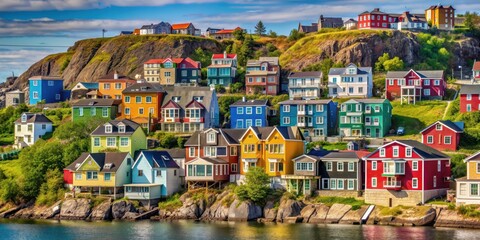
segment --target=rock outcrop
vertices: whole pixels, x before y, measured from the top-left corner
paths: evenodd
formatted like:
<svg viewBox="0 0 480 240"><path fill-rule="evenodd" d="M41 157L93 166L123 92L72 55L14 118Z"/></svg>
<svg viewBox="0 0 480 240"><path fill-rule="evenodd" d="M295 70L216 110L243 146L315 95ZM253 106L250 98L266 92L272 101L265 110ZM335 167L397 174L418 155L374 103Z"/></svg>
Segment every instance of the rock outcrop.
<svg viewBox="0 0 480 240"><path fill-rule="evenodd" d="M255 220L262 217L263 216L262 209L261 207L257 205L250 201L241 201L237 199L230 205L228 213L228 220L231 221L248 221Z"/></svg>
<svg viewBox="0 0 480 240"><path fill-rule="evenodd" d="M106 201L93 208L90 218L92 220L110 220L112 217L112 207L111 200L109 199Z"/></svg>
<svg viewBox="0 0 480 240"><path fill-rule="evenodd" d="M130 212L131 213L135 213L138 211L137 210L131 202L125 200L121 200L121 201L114 202L111 207L112 218L115 219L123 219L126 214Z"/></svg>
<svg viewBox="0 0 480 240"><path fill-rule="evenodd" d="M278 208L275 207L275 202L271 201L268 201L265 206L263 210L264 214L264 216L262 220L262 222L273 222L277 219L276 218L278 212Z"/></svg>
<svg viewBox="0 0 480 240"><path fill-rule="evenodd" d="M461 228L476 228L476 229L480 228L480 218L466 217L460 214L456 211L455 210L451 210L443 209L440 213L434 225L436 227L440 227Z"/></svg>
<svg viewBox="0 0 480 240"><path fill-rule="evenodd" d="M91 211L91 201L90 199L82 198L78 198L76 199L68 199L63 202L61 206L60 215L60 219L71 220L85 220L90 215Z"/></svg>
<svg viewBox="0 0 480 240"><path fill-rule="evenodd" d="M233 198L234 198L233 194L227 191L225 191L217 196L215 201L210 207L205 210L200 218L202 220L217 220L224 221L228 220L229 204L231 204L232 197Z"/></svg>
<svg viewBox="0 0 480 240"><path fill-rule="evenodd" d="M433 225L436 216L436 212L433 208L426 206L418 206L420 207L410 208L404 210L398 215L393 216L389 215L381 215L380 212L376 212L374 216L373 216L375 224L383 225L406 226L422 226Z"/></svg>
<svg viewBox="0 0 480 240"><path fill-rule="evenodd" d="M51 219L57 217L60 212L61 201L57 202L51 206L38 206L32 205L28 207L21 209L9 218L22 219Z"/></svg>
<svg viewBox="0 0 480 240"><path fill-rule="evenodd" d="M304 202L297 201L290 199L282 199L280 203L276 217L276 221L279 222L285 222L287 218L289 220L286 222L297 222L302 220L297 217L301 217L300 213L305 206Z"/></svg>

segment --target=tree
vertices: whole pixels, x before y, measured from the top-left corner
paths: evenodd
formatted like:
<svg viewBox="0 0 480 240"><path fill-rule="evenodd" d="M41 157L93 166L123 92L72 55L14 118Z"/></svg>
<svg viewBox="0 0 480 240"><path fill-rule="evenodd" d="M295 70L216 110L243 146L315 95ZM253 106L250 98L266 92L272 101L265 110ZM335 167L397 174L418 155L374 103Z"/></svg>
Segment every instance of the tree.
<svg viewBox="0 0 480 240"><path fill-rule="evenodd" d="M256 203L263 203L267 197L270 191L269 182L269 176L265 172L263 168L256 167L248 168L248 171L245 176L245 184L241 185L236 188L236 193L238 197L242 200L250 200Z"/></svg>
<svg viewBox="0 0 480 240"><path fill-rule="evenodd" d="M464 24L466 28L470 31L474 31L480 28L480 17L478 13L476 12L471 13L467 11L465 14L465 19Z"/></svg>
<svg viewBox="0 0 480 240"><path fill-rule="evenodd" d="M388 53L384 53L383 55L378 58L376 63L375 64L375 71L382 72L385 70L383 65L385 61L389 60L390 58Z"/></svg>
<svg viewBox="0 0 480 240"><path fill-rule="evenodd" d="M261 36L265 35L266 31L266 29L262 21L260 21L256 24L255 29L255 33L260 36Z"/></svg>
<svg viewBox="0 0 480 240"><path fill-rule="evenodd" d="M245 32L243 29L236 29L233 31L233 35L235 39L240 41L244 41L246 33Z"/></svg>
<svg viewBox="0 0 480 240"><path fill-rule="evenodd" d="M271 30L269 30L268 36L272 38L274 38L278 37L277 33Z"/></svg>
<svg viewBox="0 0 480 240"><path fill-rule="evenodd" d="M386 71L394 71L403 70L404 68L404 64L403 59L402 61L399 57L395 57L392 59L386 60L383 64L383 69Z"/></svg>
<svg viewBox="0 0 480 240"><path fill-rule="evenodd" d="M250 36L248 37L246 37L241 46L238 52L238 62L240 66L245 66L247 61L247 60L251 58L253 54L253 47L254 43L253 39L250 34Z"/></svg>
<svg viewBox="0 0 480 240"><path fill-rule="evenodd" d="M293 31L292 29L288 38L288 41L295 41L300 39L304 37L305 35L304 33L300 33L297 29L293 29Z"/></svg>
<svg viewBox="0 0 480 240"><path fill-rule="evenodd" d="M45 182L41 185L39 194L35 202L39 205L50 205L54 203L58 200L62 198L64 193L63 188L63 174L60 170L56 169L57 170L50 170L46 172L45 178Z"/></svg>
<svg viewBox="0 0 480 240"><path fill-rule="evenodd" d="M202 67L206 67L210 65L211 63L211 53L207 51L205 51L200 47L198 47L193 53L191 56L192 59L201 63Z"/></svg>

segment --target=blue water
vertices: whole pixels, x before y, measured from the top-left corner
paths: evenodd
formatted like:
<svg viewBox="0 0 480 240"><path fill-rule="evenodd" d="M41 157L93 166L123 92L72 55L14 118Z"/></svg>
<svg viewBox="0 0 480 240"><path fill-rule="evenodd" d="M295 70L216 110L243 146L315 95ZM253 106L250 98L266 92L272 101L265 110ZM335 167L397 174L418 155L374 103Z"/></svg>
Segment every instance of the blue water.
<svg viewBox="0 0 480 240"><path fill-rule="evenodd" d="M208 223L188 221L162 222L152 222L148 221L136 222L94 222L72 221L17 221L5 220L0 222L0 239L39 239L43 240L58 239L64 240L73 239L151 239L203 239L207 240L214 239L278 239L282 240L293 239L309 240L314 239L346 239L350 240L361 239L374 239L378 240L387 239L409 240L418 239L460 239L465 240L480 239L480 230L435 228L429 227L399 227L366 225L362 226L354 225L283 224L237 223L222 222Z"/></svg>

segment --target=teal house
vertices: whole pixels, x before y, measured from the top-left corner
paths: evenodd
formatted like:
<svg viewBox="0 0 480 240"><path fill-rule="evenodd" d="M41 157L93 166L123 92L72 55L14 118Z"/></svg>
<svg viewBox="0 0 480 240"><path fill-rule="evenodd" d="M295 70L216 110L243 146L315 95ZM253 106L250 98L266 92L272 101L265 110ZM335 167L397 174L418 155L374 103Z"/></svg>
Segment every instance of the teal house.
<svg viewBox="0 0 480 240"><path fill-rule="evenodd" d="M339 132L342 137L366 137L381 138L385 136L391 128L392 114L392 105L388 99L352 99L340 105L339 120Z"/></svg>
<svg viewBox="0 0 480 240"><path fill-rule="evenodd" d="M225 87L229 87L229 85L233 83L236 75L237 65L237 54L228 54L225 52L222 54L213 54L211 60L211 64L208 68L207 73L208 85L221 85Z"/></svg>
<svg viewBox="0 0 480 240"><path fill-rule="evenodd" d="M100 117L105 118L111 120L115 119L119 113L119 108L121 104L121 100L109 99L82 99L72 104L72 121L77 121L86 119L94 117Z"/></svg>

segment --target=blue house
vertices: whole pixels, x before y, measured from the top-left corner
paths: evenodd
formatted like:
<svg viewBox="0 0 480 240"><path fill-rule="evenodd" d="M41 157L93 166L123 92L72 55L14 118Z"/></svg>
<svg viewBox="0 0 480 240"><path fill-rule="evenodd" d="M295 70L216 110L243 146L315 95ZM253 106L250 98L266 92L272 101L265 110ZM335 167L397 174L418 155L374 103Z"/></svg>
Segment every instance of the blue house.
<svg viewBox="0 0 480 240"><path fill-rule="evenodd" d="M156 204L160 198L165 198L175 193L179 190L181 185L180 176L180 168L171 156L165 151L143 150L140 151L136 160L132 167L132 184L128 184L124 185L125 191L125 197L132 199L141 201L148 204Z"/></svg>
<svg viewBox="0 0 480 240"><path fill-rule="evenodd" d="M69 97L70 93L69 91L65 91L63 87L63 79L59 77L39 76L35 76L30 78L29 79L29 104L34 105L43 100L47 103L51 103L60 102L65 100Z"/></svg>
<svg viewBox="0 0 480 240"><path fill-rule="evenodd" d="M280 102L280 126L297 126L302 129L307 140L316 141L325 140L326 136L333 134L337 126L337 104L331 100L289 100Z"/></svg>
<svg viewBox="0 0 480 240"><path fill-rule="evenodd" d="M248 128L251 126L264 127L268 126L268 116L270 116L270 105L268 100L246 100L245 97L243 99L236 102L230 105L230 127L233 129L237 129Z"/></svg>
<svg viewBox="0 0 480 240"><path fill-rule="evenodd" d="M225 52L222 54L213 54L211 60L211 65L207 69L207 75L208 85L221 85L225 87L229 87L234 81L236 75L237 67L237 54L228 54Z"/></svg>

